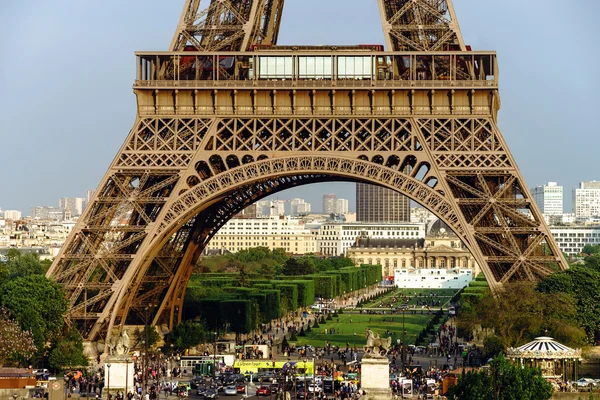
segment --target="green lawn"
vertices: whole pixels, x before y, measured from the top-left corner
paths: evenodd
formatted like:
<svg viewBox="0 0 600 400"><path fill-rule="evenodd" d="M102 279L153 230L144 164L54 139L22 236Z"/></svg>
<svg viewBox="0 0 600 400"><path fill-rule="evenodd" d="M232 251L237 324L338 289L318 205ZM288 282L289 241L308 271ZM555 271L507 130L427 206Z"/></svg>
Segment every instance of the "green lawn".
<svg viewBox="0 0 600 400"><path fill-rule="evenodd" d="M307 333L305 337L299 336L297 338L296 346L307 344L317 347L323 347L328 340L333 346L345 347L347 342L354 347L354 333L356 333L356 346L361 347L366 343L365 332L367 328L371 329L375 334L379 334L383 339L389 336L385 333L388 329L392 332L393 343L402 338L402 315L381 315L351 314L347 313L345 314L339 314L339 318L334 318ZM414 344L417 335L427 324L430 318L433 318L433 314L420 314L420 310L415 314L406 313L404 322L406 331L405 344ZM336 329L336 333L332 335L328 333L332 327ZM325 329L329 331L325 335Z"/></svg>
<svg viewBox="0 0 600 400"><path fill-rule="evenodd" d="M403 296L412 297L409 302L409 304L416 304L418 299L423 299L423 297L415 297L418 295L424 296L429 299L430 294L435 294L437 299L441 300L443 306L445 306L458 291L454 289L398 289L387 294L363 306L365 308L378 308L381 302L385 304L389 304L393 296ZM401 303L397 303L398 306Z"/></svg>

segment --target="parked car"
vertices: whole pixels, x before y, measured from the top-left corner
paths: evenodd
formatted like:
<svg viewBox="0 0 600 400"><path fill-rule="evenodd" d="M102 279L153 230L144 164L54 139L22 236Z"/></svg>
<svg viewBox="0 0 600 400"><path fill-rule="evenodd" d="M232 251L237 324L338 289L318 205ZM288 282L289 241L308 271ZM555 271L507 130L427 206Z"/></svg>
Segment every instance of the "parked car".
<svg viewBox="0 0 600 400"><path fill-rule="evenodd" d="M214 389L207 389L204 393L204 398L207 399L218 399L219 397L218 391Z"/></svg>
<svg viewBox="0 0 600 400"><path fill-rule="evenodd" d="M238 394L237 390L235 386L226 386L224 390L224 394L228 396L233 396Z"/></svg>
<svg viewBox="0 0 600 400"><path fill-rule="evenodd" d="M239 384L236 386L236 390L238 394L244 394L246 392L246 388L245 385L241 384Z"/></svg>
<svg viewBox="0 0 600 400"><path fill-rule="evenodd" d="M270 387L266 386L260 386L256 391L256 395L259 396L269 396L271 393Z"/></svg>
<svg viewBox="0 0 600 400"><path fill-rule="evenodd" d="M578 387L586 387L584 388L592 387L596 386L596 382L594 379L586 378L580 378L576 383Z"/></svg>
<svg viewBox="0 0 600 400"><path fill-rule="evenodd" d="M315 397L314 393L310 392L305 392L303 388L299 390L298 390L296 394L296 399L301 399L303 400L312 399Z"/></svg>

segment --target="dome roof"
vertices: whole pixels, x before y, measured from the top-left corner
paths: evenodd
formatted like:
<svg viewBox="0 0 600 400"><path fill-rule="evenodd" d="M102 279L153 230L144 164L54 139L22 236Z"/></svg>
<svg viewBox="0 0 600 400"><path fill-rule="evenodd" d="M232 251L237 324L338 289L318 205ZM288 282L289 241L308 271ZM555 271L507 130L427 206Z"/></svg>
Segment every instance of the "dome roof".
<svg viewBox="0 0 600 400"><path fill-rule="evenodd" d="M453 231L449 228L447 224L442 221L443 220L438 219L429 227L428 234L430 236L456 236Z"/></svg>
<svg viewBox="0 0 600 400"><path fill-rule="evenodd" d="M545 359L568 358L581 358L581 349L573 349L555 341L550 337L537 337L535 340L517 348L511 348L507 349L508 358L532 358Z"/></svg>

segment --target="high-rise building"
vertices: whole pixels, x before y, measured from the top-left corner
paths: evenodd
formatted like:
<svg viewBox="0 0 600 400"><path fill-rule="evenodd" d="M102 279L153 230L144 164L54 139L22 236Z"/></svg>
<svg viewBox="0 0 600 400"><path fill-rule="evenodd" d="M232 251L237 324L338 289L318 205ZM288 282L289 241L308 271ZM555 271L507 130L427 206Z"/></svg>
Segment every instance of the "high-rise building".
<svg viewBox="0 0 600 400"><path fill-rule="evenodd" d="M32 218L42 219L40 220L56 219L57 214L62 216L62 211L56 207L48 206L35 206L30 209L30 214Z"/></svg>
<svg viewBox="0 0 600 400"><path fill-rule="evenodd" d="M271 215L278 216L283 216L285 213L285 202L282 200L278 200L278 199L272 201L271 206L272 210Z"/></svg>
<svg viewBox="0 0 600 400"><path fill-rule="evenodd" d="M337 206L337 196L334 194L326 194L324 195L323 196L323 214L335 214L337 210L336 208Z"/></svg>
<svg viewBox="0 0 600 400"><path fill-rule="evenodd" d="M348 213L349 205L349 201L346 199L337 199L336 202L336 213L339 214L344 214Z"/></svg>
<svg viewBox="0 0 600 400"><path fill-rule="evenodd" d="M21 212L17 210L5 210L4 213L4 218L7 220L17 220L21 219Z"/></svg>
<svg viewBox="0 0 600 400"><path fill-rule="evenodd" d="M290 201L291 209L290 211L292 216L297 216L302 214L306 214L310 213L311 209L311 205L310 203L306 203L304 199L296 198L295 198Z"/></svg>
<svg viewBox="0 0 600 400"><path fill-rule="evenodd" d="M600 216L600 182L596 181L591 181L587 182L580 182L580 187L573 190L573 212L577 220L585 219L596 216Z"/></svg>
<svg viewBox="0 0 600 400"><path fill-rule="evenodd" d="M357 183L356 191L357 211L357 219L359 222L372 223L397 223L410 221L410 201L408 197L389 189L374 185L363 183Z"/></svg>
<svg viewBox="0 0 600 400"><path fill-rule="evenodd" d="M542 186L538 186L531 189L533 197L541 212L546 215L559 215L563 214L563 186L558 186L556 182L549 182Z"/></svg>
<svg viewBox="0 0 600 400"><path fill-rule="evenodd" d="M90 189L88 190L87 190L85 199L84 200L83 209L85 209L90 203L93 196L96 190Z"/></svg>
<svg viewBox="0 0 600 400"><path fill-rule="evenodd" d="M60 198L59 201L59 208L63 211L67 211L73 216L78 216L82 214L83 209L83 205L84 199L82 198Z"/></svg>

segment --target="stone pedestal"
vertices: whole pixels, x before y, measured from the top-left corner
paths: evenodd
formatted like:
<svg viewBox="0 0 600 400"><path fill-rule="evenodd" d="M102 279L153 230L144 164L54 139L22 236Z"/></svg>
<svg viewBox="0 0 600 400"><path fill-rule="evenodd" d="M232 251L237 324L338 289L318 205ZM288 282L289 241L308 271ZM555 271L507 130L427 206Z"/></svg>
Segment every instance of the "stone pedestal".
<svg viewBox="0 0 600 400"><path fill-rule="evenodd" d="M103 391L107 391L110 385L110 392L114 394L118 391L125 392L126 387L128 391L135 392L134 379L134 362L133 358L125 355L106 356L104 367L105 378Z"/></svg>
<svg viewBox="0 0 600 400"><path fill-rule="evenodd" d="M365 400L390 400L392 397L392 392L389 385L389 361L387 357L367 357L362 358L361 381L361 387L366 395Z"/></svg>

